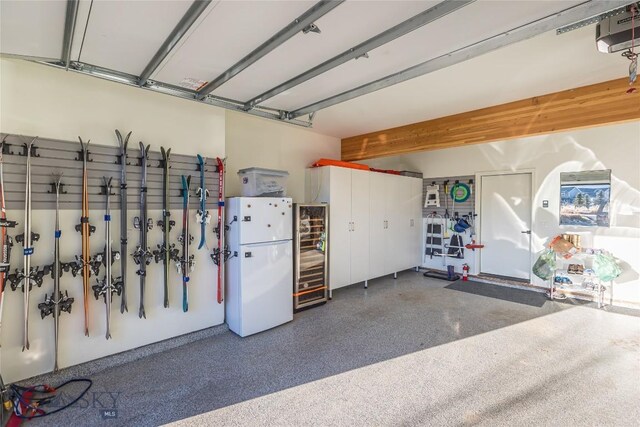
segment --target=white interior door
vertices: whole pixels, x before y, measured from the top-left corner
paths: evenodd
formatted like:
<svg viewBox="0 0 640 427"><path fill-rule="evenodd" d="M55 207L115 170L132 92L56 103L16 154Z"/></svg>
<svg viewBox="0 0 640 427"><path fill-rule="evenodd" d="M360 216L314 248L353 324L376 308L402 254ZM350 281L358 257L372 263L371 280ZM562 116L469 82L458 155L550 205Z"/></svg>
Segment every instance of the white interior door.
<svg viewBox="0 0 640 427"><path fill-rule="evenodd" d="M364 281L369 279L369 227L370 217L369 213L370 183L370 172L359 170L351 170L351 213L352 229L350 239L350 244L351 276L350 283L355 283Z"/></svg>
<svg viewBox="0 0 640 427"><path fill-rule="evenodd" d="M531 266L530 242L531 238L531 193L532 177L530 173L516 173L486 176L481 176L481 200L480 204L481 240L485 246L481 251L481 272L491 274L530 280Z"/></svg>

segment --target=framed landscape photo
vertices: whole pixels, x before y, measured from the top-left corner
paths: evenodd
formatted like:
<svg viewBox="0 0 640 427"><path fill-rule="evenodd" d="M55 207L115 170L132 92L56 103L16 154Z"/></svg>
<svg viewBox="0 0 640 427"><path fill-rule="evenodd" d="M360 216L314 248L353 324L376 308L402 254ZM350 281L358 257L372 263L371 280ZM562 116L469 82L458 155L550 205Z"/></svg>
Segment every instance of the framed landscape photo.
<svg viewBox="0 0 640 427"><path fill-rule="evenodd" d="M610 179L610 170L603 171L592 171L569 173L561 173L560 198L560 225L575 226L609 227L610 223L609 213L611 188Z"/></svg>

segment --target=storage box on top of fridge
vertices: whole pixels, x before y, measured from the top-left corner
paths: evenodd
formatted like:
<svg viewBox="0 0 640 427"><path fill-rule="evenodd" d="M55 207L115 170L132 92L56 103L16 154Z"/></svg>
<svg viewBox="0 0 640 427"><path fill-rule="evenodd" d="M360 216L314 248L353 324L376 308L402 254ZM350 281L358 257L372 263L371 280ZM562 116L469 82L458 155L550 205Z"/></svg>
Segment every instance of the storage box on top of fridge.
<svg viewBox="0 0 640 427"><path fill-rule="evenodd" d="M253 167L239 170L238 173L241 183L241 195L244 197L282 197L286 196L286 186L289 173L286 171L266 169L262 168Z"/></svg>

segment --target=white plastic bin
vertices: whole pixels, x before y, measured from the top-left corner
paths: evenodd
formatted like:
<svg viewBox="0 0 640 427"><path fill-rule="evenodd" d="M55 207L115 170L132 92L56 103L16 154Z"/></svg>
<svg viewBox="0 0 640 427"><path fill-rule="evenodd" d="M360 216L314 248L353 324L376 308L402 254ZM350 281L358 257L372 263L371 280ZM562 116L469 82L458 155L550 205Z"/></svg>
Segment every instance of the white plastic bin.
<svg viewBox="0 0 640 427"><path fill-rule="evenodd" d="M241 183L241 195L244 197L282 197L286 196L286 186L289 173L286 171L266 169L262 168L253 167L239 170L238 173Z"/></svg>

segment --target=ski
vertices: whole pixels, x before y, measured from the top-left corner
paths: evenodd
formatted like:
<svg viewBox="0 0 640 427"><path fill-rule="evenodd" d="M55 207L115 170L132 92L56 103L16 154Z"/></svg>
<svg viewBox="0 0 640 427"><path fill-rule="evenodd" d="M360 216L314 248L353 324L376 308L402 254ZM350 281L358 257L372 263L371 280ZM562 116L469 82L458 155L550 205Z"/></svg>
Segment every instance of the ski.
<svg viewBox="0 0 640 427"><path fill-rule="evenodd" d="M31 157L35 148L33 145L37 138L36 136L30 143L24 145L26 160L26 173L24 223L24 233L16 236L16 242L23 244L23 271L16 270L14 274L9 275L9 280L11 284L11 288L15 291L18 287L22 287L23 297L24 315L23 338L23 346L22 351L29 349L29 295L34 283L39 287L42 285L42 279L44 272L37 267L31 268L31 257L34 252L33 243L39 240L39 235L31 231L31 220L32 216L31 207Z"/></svg>
<svg viewBox="0 0 640 427"><path fill-rule="evenodd" d="M120 185L120 252L122 256L120 260L120 267L122 286L120 311L123 313L128 310L127 304L126 291L127 261L127 247L128 243L127 238L127 226L128 222L127 213L127 182L126 178L127 154L126 154L128 142L132 132L129 132L124 139L119 130L115 130L120 149L118 162L121 166Z"/></svg>
<svg viewBox="0 0 640 427"><path fill-rule="evenodd" d="M74 298L70 297L66 291L64 296L60 289L60 278L63 274L63 270L68 270L68 266L60 261L60 243L61 233L59 215L59 197L63 183L61 183L62 173L56 176L53 184L56 197L54 243L54 262L44 270L51 270L51 274L54 284L53 292L50 297L46 294L43 303L38 304L42 319L52 314L54 319L54 372L58 371L59 315L63 312L71 313L71 309Z"/></svg>
<svg viewBox="0 0 640 427"><path fill-rule="evenodd" d="M110 199L112 195L112 178L103 177L103 193L105 196L105 213L104 217L105 225L105 245L103 254L100 258L105 268L105 274L103 280L97 279L97 284L92 287L96 301L102 295L106 306L106 332L105 337L107 340L111 338L110 326L111 310L111 304L114 292L121 296L122 290L122 281L120 277L114 281L112 277L112 265L115 260L120 259L120 253L111 249L112 242L111 235L111 228Z"/></svg>
<svg viewBox="0 0 640 427"><path fill-rule="evenodd" d="M7 234L7 228L13 228L18 224L14 221L8 221L6 214L4 177L3 166L4 162L3 155L5 151L5 141L8 136L7 134L0 144L0 334L2 329L2 317L4 301L4 292L6 288L7 279L10 268L10 254L13 243L12 237Z"/></svg>
<svg viewBox="0 0 640 427"><path fill-rule="evenodd" d="M197 196L199 197L200 207L196 214L197 222L201 224L200 233L200 241L198 247L200 250L206 243L206 227L210 222L211 216L206 209L206 200L210 192L205 188L205 160L199 153L197 156L198 164L198 168L200 172L200 185L196 192Z"/></svg>
<svg viewBox="0 0 640 427"><path fill-rule="evenodd" d="M217 301L220 305L223 301L224 279L225 275L224 268L224 264L228 258L230 253L225 240L225 233L228 227L225 222L224 178L225 168L223 159L217 158L218 180L218 211L217 225L214 230L218 240L218 246L210 256L218 268L217 287Z"/></svg>
<svg viewBox="0 0 640 427"><path fill-rule="evenodd" d="M164 307L168 308L169 304L168 288L170 261L178 261L178 250L174 244L170 244L170 232L176 221L170 219L169 184L169 167L171 149L166 150L161 146L161 153L162 157L161 166L163 169L163 185L162 208L162 219L156 223L163 230L163 241L162 245L157 245L158 249L153 252L155 262L158 263L162 260L163 264L164 293Z"/></svg>
<svg viewBox="0 0 640 427"><path fill-rule="evenodd" d="M148 218L147 205L147 178L148 156L150 145L145 146L141 141L139 144L141 153L140 164L142 169L141 182L140 207L140 216L134 219L134 227L140 230L140 242L133 255L134 262L139 266L137 273L140 278L140 293L139 318L146 318L144 303L144 297L146 274L146 266L150 264L152 255L148 247L147 240L147 234L153 225L152 221Z"/></svg>
<svg viewBox="0 0 640 427"><path fill-rule="evenodd" d="M190 254L189 246L193 239L189 232L189 218L190 184L191 176L186 176L182 175L183 209L182 232L178 240L182 245L182 257L177 263L178 274L182 275L183 291L183 311L188 312L188 292L187 285L190 279L189 274L195 266L194 255Z"/></svg>
<svg viewBox="0 0 640 427"><path fill-rule="evenodd" d="M80 224L76 225L75 229L81 233L82 239L82 255L77 259L75 271L79 268L82 272L83 282L84 322L85 336L89 336L89 299L91 267L92 263L90 251L90 236L95 230L95 226L90 225L89 220L88 183L88 178L87 165L89 153L88 148L90 141L85 142L79 137L80 146L79 159L83 162L82 183L82 207L81 220Z"/></svg>

